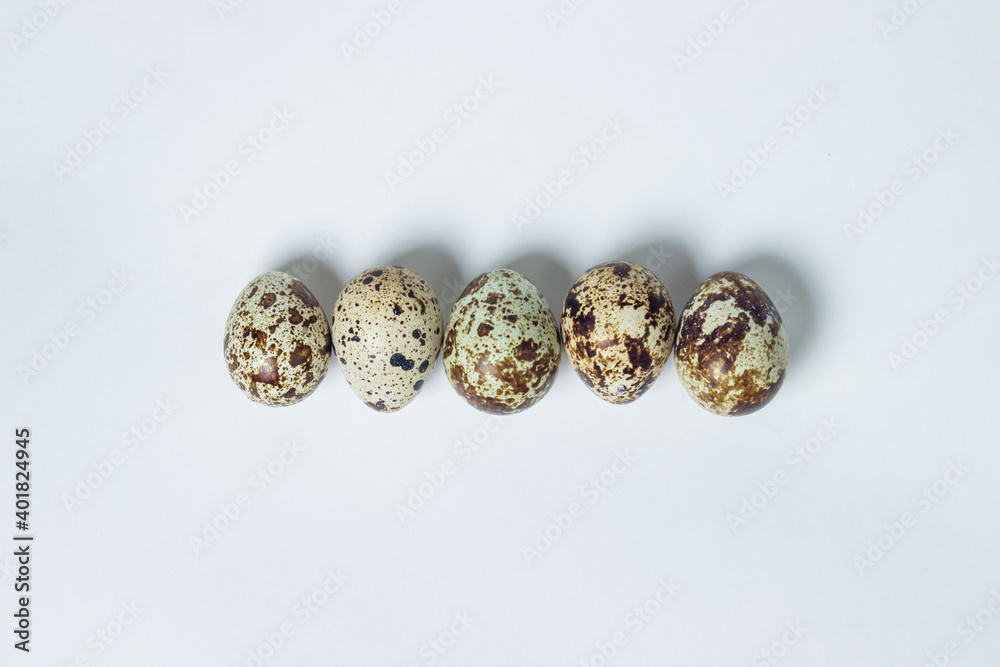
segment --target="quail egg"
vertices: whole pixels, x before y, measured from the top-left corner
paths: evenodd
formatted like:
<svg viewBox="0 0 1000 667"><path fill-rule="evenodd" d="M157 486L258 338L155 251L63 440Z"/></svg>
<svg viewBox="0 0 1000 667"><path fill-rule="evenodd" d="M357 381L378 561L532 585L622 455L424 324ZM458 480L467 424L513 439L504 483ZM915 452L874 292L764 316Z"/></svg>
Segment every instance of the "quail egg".
<svg viewBox="0 0 1000 667"><path fill-rule="evenodd" d="M280 272L269 272L256 277L242 291L229 313L224 340L224 353L230 375L239 388L253 401L270 406L283 406L297 403L314 391L328 370L331 350L330 330L324 313L317 299L303 283L291 275Z"/></svg>
<svg viewBox="0 0 1000 667"><path fill-rule="evenodd" d="M744 275L733 272L721 272L712 276L698 287L681 314L676 346L675 361L678 376L687 393L702 407L719 415L744 415L757 411L773 399L784 381L788 362L788 342L781 316L771 300L756 283Z"/></svg>
<svg viewBox="0 0 1000 667"><path fill-rule="evenodd" d="M482 274L470 282L456 302L446 326L443 353L444 368L451 384L468 403L485 413L510 414L525 410L543 397L551 386L559 363L560 345L556 322L543 296L527 278L510 269L497 269Z"/></svg>
<svg viewBox="0 0 1000 667"><path fill-rule="evenodd" d="M332 334L335 351L342 372L355 394L370 407L380 412L393 412L402 408L415 398L430 375L441 348L443 320L439 302L432 288L416 273L400 266L382 265L362 272L350 280L340 294L333 308Z"/></svg>
<svg viewBox="0 0 1000 667"><path fill-rule="evenodd" d="M669 294L660 280L646 268L624 261L614 261L595 266L578 278L567 293L562 313L562 335L567 356L579 376L591 391L608 402L621 404L633 401L643 394L659 375L672 350L675 331L674 310Z"/></svg>

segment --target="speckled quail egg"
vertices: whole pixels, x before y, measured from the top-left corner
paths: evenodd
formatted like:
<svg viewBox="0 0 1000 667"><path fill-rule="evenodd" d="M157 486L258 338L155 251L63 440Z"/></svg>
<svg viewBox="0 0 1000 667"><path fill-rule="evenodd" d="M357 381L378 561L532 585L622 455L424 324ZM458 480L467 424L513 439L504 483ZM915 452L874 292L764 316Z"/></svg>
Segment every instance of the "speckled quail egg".
<svg viewBox="0 0 1000 667"><path fill-rule="evenodd" d="M560 357L560 345L557 325L545 299L534 285L522 275L510 269L497 269L485 273L472 280L455 303L446 327L443 354L444 367L451 384L468 403L482 411L497 414L510 414L522 411L533 405L547 393L555 377Z"/></svg>
<svg viewBox="0 0 1000 667"><path fill-rule="evenodd" d="M568 357L577 374L596 395L611 403L621 404L633 401L643 394L659 375L670 355L675 337L674 310L669 294L660 280L648 270L631 262L615 261L601 264L590 269L577 279L566 296L561 318L563 342Z"/></svg>
<svg viewBox="0 0 1000 667"><path fill-rule="evenodd" d="M788 342L781 316L771 300L757 284L744 275L734 272L721 272L712 276L698 287L681 314L675 356L677 373L686 391L699 405L712 412L723 415L745 415L760 409L775 397L784 380L788 362Z"/></svg>
<svg viewBox="0 0 1000 667"><path fill-rule="evenodd" d="M335 351L341 370L355 394L370 407L380 412L394 412L405 406L415 398L429 376L441 349L443 320L439 301L432 288L416 273L400 266L383 265L366 270L351 279L343 289L334 305L332 331Z"/></svg>
<svg viewBox="0 0 1000 667"><path fill-rule="evenodd" d="M301 281L286 273L270 271L255 278L242 291L229 313L224 340L225 357L230 375L242 391L253 401L272 406L283 406L297 403L314 391L328 370L331 350L330 330L324 313L317 299Z"/></svg>

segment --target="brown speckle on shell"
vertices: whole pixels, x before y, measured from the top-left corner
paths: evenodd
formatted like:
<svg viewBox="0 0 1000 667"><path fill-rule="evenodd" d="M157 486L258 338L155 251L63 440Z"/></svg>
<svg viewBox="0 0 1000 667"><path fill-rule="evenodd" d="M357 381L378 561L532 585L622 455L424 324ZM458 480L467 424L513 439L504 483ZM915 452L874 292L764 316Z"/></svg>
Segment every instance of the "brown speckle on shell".
<svg viewBox="0 0 1000 667"><path fill-rule="evenodd" d="M766 293L748 277L735 272L721 272L712 276L697 289L682 311L677 339L676 362L678 376L687 393L701 406L717 414L734 416L748 414L760 409L775 397L785 378L788 360L788 342L780 314Z"/></svg>
<svg viewBox="0 0 1000 667"><path fill-rule="evenodd" d="M566 352L578 375L592 392L607 401L619 404L631 402L643 394L658 376L670 355L674 339L674 310L669 294L659 279L646 268L624 261L602 263L588 270L572 285L565 299L562 315L562 330Z"/></svg>
<svg viewBox="0 0 1000 667"><path fill-rule="evenodd" d="M308 288L300 281L294 278L291 283L291 291L308 306L313 307L319 307L319 302Z"/></svg>
<svg viewBox="0 0 1000 667"><path fill-rule="evenodd" d="M328 369L331 350L330 330L323 312L314 296L302 282L283 272L269 272L257 277L246 286L234 304L227 320L224 341L224 352L228 370L236 385L253 401L272 406L290 405L301 401L316 388Z"/></svg>

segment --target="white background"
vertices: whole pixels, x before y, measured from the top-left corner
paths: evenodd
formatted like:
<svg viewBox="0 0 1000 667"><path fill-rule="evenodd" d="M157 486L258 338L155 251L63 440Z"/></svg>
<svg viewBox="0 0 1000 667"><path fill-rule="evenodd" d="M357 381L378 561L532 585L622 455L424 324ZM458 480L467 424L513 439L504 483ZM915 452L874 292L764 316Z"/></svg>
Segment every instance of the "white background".
<svg viewBox="0 0 1000 667"><path fill-rule="evenodd" d="M13 559L0 555L0 665L219 665L308 665L601 665L600 644L625 636L607 665L759 665L771 649L780 665L922 665L934 657L962 667L998 664L1000 617L972 632L967 624L1000 588L1000 480L996 430L1000 280L979 282L1000 245L998 5L988 1L909 3L892 31L893 0L833 2L591 0L555 23L556 1L487 3L403 0L392 20L355 55L343 50L388 2L245 2L228 12L205 0L164 3L68 2L47 19L33 0L11 0L1 11L0 311L1 539L13 549L14 429L32 428L32 654L13 650ZM540 404L498 426L458 398L437 366L418 400L396 415L377 414L355 399L335 366L309 400L281 410L252 404L232 385L222 355L223 325L233 300L252 277L275 268L298 273L329 310L343 282L370 265L401 262L425 276L447 307L473 276L500 265L518 269L539 286L557 313L572 279L594 264L621 257L652 267L665 283L678 312L699 282L718 270L743 270L781 305L792 347L787 382L773 403L754 415L727 420L700 410L680 388L671 360L652 389L634 404L612 407L591 395L564 359L552 391ZM384 176L439 127L446 138L404 182L391 189ZM449 461L455 473L403 522L396 506ZM622 452L636 460L591 505L581 489ZM573 180L528 226L513 220L564 169ZM293 441L303 450L260 494L250 478ZM845 231L897 179L906 190L861 234ZM241 493L252 502L203 549L191 543ZM771 138L778 149L725 197L718 186ZM348 580L305 620L295 607L337 570ZM671 580L678 590L638 632L629 614ZM294 116L251 161L244 142L267 126L276 108ZM622 134L581 171L579 150L617 118ZM230 160L241 169L196 215L183 213ZM457 128L446 112L476 92L481 76L498 85ZM464 612L476 620L442 655L428 647ZM142 609L110 646L96 632L114 633L123 602ZM565 531L548 526L575 501L584 511ZM287 621L295 632L274 652L263 639ZM807 462L791 453L819 435L829 441ZM545 527L558 536L535 558L525 556ZM744 500L763 506L743 524L735 521ZM161 424L152 420L157 400L177 406ZM466 438L485 442L470 458L454 448ZM117 450L120 462L105 480L95 474ZM149 433L134 451L123 437L133 428ZM106 291L115 271L127 274L123 291ZM966 470L929 492L953 464ZM114 130L87 146L105 118ZM934 164L912 170L925 148ZM800 113L794 133L782 118Z"/></svg>

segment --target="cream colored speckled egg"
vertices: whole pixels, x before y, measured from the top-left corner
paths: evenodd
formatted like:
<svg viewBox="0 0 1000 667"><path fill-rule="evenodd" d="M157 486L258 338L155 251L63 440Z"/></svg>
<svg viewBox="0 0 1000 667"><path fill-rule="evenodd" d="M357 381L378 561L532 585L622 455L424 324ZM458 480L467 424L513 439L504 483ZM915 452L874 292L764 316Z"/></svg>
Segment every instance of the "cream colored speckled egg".
<svg viewBox="0 0 1000 667"><path fill-rule="evenodd" d="M317 299L301 281L286 273L269 272L255 278L243 290L232 307L227 320L224 342L225 357L230 375L239 388L253 401L272 406L283 406L293 404L308 396L318 385L328 370L331 350L330 330L324 313Z"/></svg>
<svg viewBox="0 0 1000 667"><path fill-rule="evenodd" d="M380 412L393 412L405 406L415 398L430 375L441 348L443 320L439 302L432 288L416 273L400 266L383 265L366 270L351 279L343 289L334 306L332 330L335 352L342 372L356 395L370 407Z"/></svg>
<svg viewBox="0 0 1000 667"><path fill-rule="evenodd" d="M600 264L585 272L571 287L566 297L562 313L562 328L563 342L567 355L577 374L596 395L609 402L619 404L635 401L656 380L670 355L675 337L674 310L669 294L660 280L648 270L630 262L616 261Z"/></svg>
<svg viewBox="0 0 1000 667"><path fill-rule="evenodd" d="M557 324L545 299L533 284L523 276L511 269L497 269L482 274L470 282L454 305L446 327L443 354L444 369L453 387L471 405L485 412L499 414L512 414L526 409L542 398L551 386L559 364L560 346Z"/></svg>
<svg viewBox="0 0 1000 667"><path fill-rule="evenodd" d="M686 391L699 405L712 412L723 415L742 415L755 412L772 400L784 381L788 363L788 341L781 317L772 301L758 285L746 276L733 272L719 272L700 285L681 313L675 356L675 362L679 378Z"/></svg>

